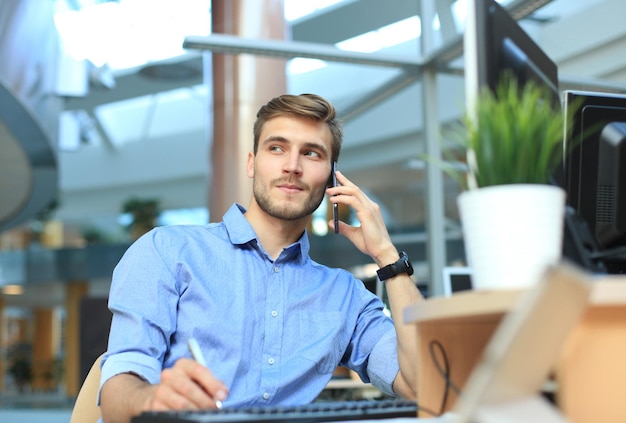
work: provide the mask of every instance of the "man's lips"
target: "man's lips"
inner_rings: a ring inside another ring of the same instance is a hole
[[[296,193],[304,190],[305,189],[301,186],[296,184],[288,183],[282,183],[277,185],[278,188],[289,193]]]

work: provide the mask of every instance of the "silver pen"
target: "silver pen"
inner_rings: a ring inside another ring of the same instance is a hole
[[[195,361],[204,366],[207,367],[207,364],[201,351],[198,343],[196,339],[192,337],[188,339],[188,348],[191,354]],[[222,401],[214,399],[217,408],[220,409],[222,408]]]

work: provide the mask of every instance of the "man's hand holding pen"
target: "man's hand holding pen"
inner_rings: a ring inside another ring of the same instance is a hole
[[[195,339],[190,339],[189,348],[194,358],[180,358],[173,367],[161,371],[161,381],[156,387],[150,410],[186,410],[220,408],[228,393],[228,388],[219,380],[213,374],[208,368]]]
[[[163,370],[161,374],[161,382],[157,385],[151,409],[156,410],[171,410],[219,408],[228,395],[228,388],[213,375],[209,369],[196,361],[189,358],[180,358],[173,367]]]

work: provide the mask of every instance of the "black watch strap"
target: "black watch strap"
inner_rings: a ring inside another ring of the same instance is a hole
[[[402,273],[407,273],[410,277],[414,272],[414,270],[408,256],[405,252],[400,252],[400,259],[394,263],[388,265],[377,270],[378,277],[382,281],[389,279],[398,275]]]

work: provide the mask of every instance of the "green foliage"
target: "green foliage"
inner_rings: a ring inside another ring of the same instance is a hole
[[[104,244],[110,242],[111,242],[110,237],[102,230],[94,226],[86,226],[81,229],[81,233],[83,238],[88,245],[100,244]]]
[[[132,224],[145,225],[154,225],[155,220],[160,216],[160,201],[157,199],[149,199],[131,198],[125,202],[122,207],[122,212],[131,214],[133,218]]]
[[[6,358],[8,365],[7,369],[8,373],[12,378],[19,391],[22,392],[31,385],[34,376],[33,371],[33,367],[31,359],[32,353],[32,345],[25,343],[20,343],[11,346],[8,350]]]
[[[16,384],[22,386],[31,382],[33,377],[32,366],[31,362],[27,359],[22,357],[18,357],[11,361],[8,368],[9,374],[13,377]]]
[[[571,116],[577,107],[568,109],[568,116],[550,103],[551,93],[533,82],[528,82],[521,88],[512,76],[506,75],[498,86],[495,93],[485,88],[479,95],[473,113],[467,113],[464,119],[466,131],[461,143],[468,150],[468,164],[469,168],[468,183],[469,188],[506,184],[525,183],[545,184],[549,182],[550,177],[563,157],[563,145],[564,135],[571,133],[571,127],[565,128],[565,123],[572,121]]]

